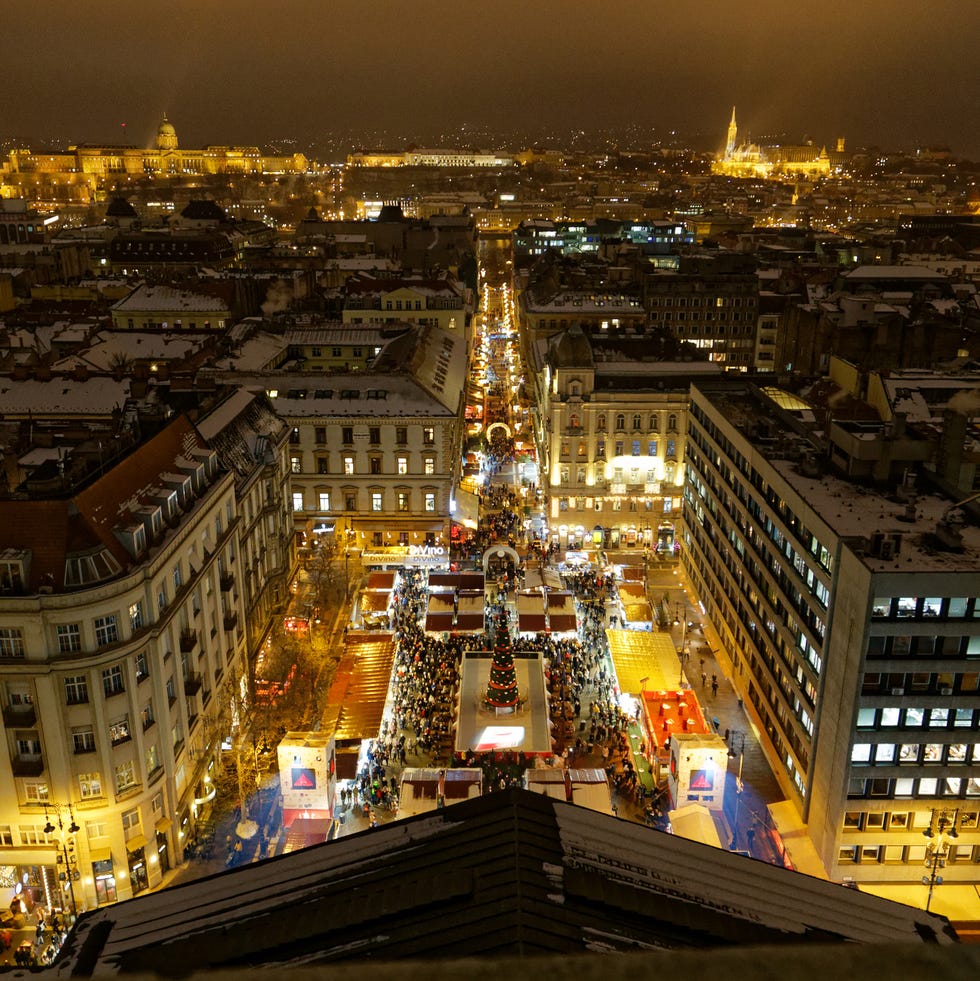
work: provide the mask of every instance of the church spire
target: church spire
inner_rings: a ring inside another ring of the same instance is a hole
[[[737,137],[737,128],[735,106],[733,105],[731,120],[728,127],[725,156],[727,158],[731,158],[735,149]]]

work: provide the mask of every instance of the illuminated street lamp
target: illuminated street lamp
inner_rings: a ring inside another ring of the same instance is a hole
[[[741,730],[733,730],[729,735],[729,758],[733,759],[737,756],[739,761],[736,779],[736,800],[730,849],[736,850],[738,842],[738,824],[741,798],[744,786],[742,778],[742,771],[744,758],[745,740],[745,733]]]
[[[47,803],[44,805],[46,824],[43,829],[44,833],[49,836],[55,835],[60,845],[60,853],[57,860],[59,867],[58,879],[62,884],[62,891],[67,886],[73,923],[78,916],[73,884],[80,876],[77,866],[75,835],[81,830],[75,821],[71,804]],[[49,811],[53,811],[57,818],[57,829],[52,823]],[[64,825],[62,816],[66,811],[70,822],[67,829]]]
[[[942,885],[943,879],[938,873],[946,864],[952,840],[958,837],[956,826],[958,815],[958,809],[954,810],[951,818],[948,809],[933,809],[928,827],[923,831],[923,835],[930,840],[927,846],[924,864],[930,873],[922,877],[922,884],[929,886],[925,911],[929,911],[935,885]]]

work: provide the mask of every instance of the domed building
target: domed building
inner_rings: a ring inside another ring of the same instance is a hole
[[[0,159],[0,198],[20,198],[32,202],[60,202],[87,203],[109,195],[123,178],[142,178],[155,175],[278,174],[306,173],[310,166],[306,156],[300,153],[281,155],[265,154],[258,146],[208,145],[199,149],[181,149],[175,128],[165,113],[158,127],[154,145],[145,149],[130,145],[105,145],[77,144],[60,151],[39,154],[27,149],[13,150],[6,159]]]
[[[164,113],[163,119],[157,131],[156,148],[159,150],[178,150],[178,140],[175,128],[168,120],[166,113]]]

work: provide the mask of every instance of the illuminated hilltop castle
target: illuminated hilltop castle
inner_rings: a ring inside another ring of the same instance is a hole
[[[713,174],[747,178],[774,178],[783,176],[826,177],[832,172],[831,158],[824,146],[818,153],[812,144],[763,146],[750,143],[737,144],[738,131],[734,106],[728,129],[725,150],[713,161],[711,169]],[[843,152],[843,140],[839,140],[837,150]]]
[[[41,201],[83,203],[102,197],[105,190],[128,178],[161,176],[239,174],[246,175],[302,173],[308,170],[308,160],[303,154],[267,155],[254,146],[207,146],[201,149],[181,149],[174,126],[164,114],[153,149],[144,149],[127,145],[98,146],[82,144],[55,153],[36,153],[27,149],[13,150],[5,161],[0,162],[0,197]]]

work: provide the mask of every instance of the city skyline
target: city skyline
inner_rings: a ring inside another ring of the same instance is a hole
[[[602,8],[577,0],[524,7],[512,0],[482,9],[463,9],[435,0],[416,5],[411,18],[393,16],[388,4],[337,2],[324,19],[321,5],[294,0],[272,18],[268,6],[245,0],[235,6],[235,35],[228,36],[228,20],[217,6],[180,0],[164,9],[134,11],[118,3],[42,4],[5,13],[6,97],[0,124],[4,135],[77,142],[124,142],[148,147],[164,111],[176,123],[184,145],[270,142],[290,138],[315,140],[335,130],[435,135],[441,132],[534,132],[623,129],[631,125],[715,138],[720,150],[732,103],[738,105],[741,131],[754,138],[777,132],[790,142],[830,143],[843,135],[850,145],[878,145],[890,149],[948,143],[956,156],[980,157],[980,140],[967,124],[976,94],[968,40],[978,13],[948,0],[930,0],[896,18],[885,0],[870,0],[856,7],[834,0],[821,6],[819,16],[788,13],[776,0],[750,0],[736,7],[712,0],[695,8],[638,10],[620,1]],[[942,87],[910,63],[912,50],[943,50]]]

